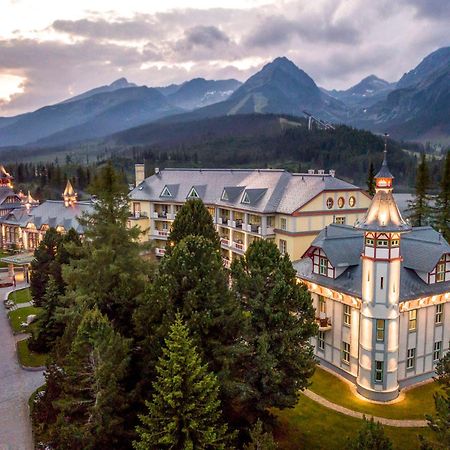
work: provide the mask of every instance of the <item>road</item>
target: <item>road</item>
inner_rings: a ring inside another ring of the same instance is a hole
[[[0,450],[33,450],[33,444],[28,405],[28,400],[33,391],[43,384],[44,380],[43,373],[23,370],[18,363],[15,346],[16,337],[12,333],[7,317],[7,310],[3,307],[3,302],[12,288],[1,288],[0,293],[0,342]]]

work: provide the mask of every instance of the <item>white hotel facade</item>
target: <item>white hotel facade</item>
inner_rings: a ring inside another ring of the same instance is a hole
[[[294,263],[299,279],[306,283],[312,295],[319,327],[319,334],[313,341],[315,353],[321,364],[335,371],[355,383],[358,392],[367,398],[379,401],[390,401],[397,397],[401,388],[432,378],[436,363],[449,348],[450,334],[450,246],[441,235],[430,227],[411,228],[402,218],[392,194],[393,178],[387,166],[385,154],[383,165],[376,177],[376,193],[365,217],[355,227],[335,224],[328,225],[314,240],[302,259]]]

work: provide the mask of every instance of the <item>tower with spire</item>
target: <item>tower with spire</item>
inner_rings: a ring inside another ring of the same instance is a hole
[[[372,202],[364,219],[355,226],[364,231],[364,245],[362,255],[362,297],[360,323],[359,356],[359,369],[356,383],[358,392],[367,397],[386,401],[396,398],[399,392],[398,375],[399,321],[399,307],[400,277],[402,256],[400,250],[401,235],[412,229],[403,219],[392,194],[394,178],[388,167],[387,158],[387,135],[385,135],[384,159],[381,168],[375,177],[376,189]]]
[[[71,180],[67,180],[66,186],[62,196],[63,196],[64,203],[65,207],[73,207],[75,204],[77,200],[77,194],[74,189],[70,181]]]

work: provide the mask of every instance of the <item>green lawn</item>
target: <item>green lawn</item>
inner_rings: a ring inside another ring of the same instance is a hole
[[[21,303],[25,303],[31,301],[31,295],[29,287],[24,289],[22,289],[15,291],[11,292],[8,296],[8,300],[14,301],[17,304]]]
[[[404,400],[388,405],[377,404],[371,403],[355,396],[350,389],[349,385],[336,376],[318,367],[312,379],[312,384],[309,389],[314,392],[332,402],[343,406],[349,409],[376,416],[397,419],[424,419],[424,414],[434,413],[434,402],[433,395],[439,387],[434,383],[428,383],[405,392],[405,396]]]
[[[12,328],[14,332],[22,332],[20,331],[26,332],[28,327],[21,327],[21,323],[26,321],[28,315],[33,314],[39,315],[38,314],[43,309],[39,307],[29,306],[30,307],[20,308],[13,311],[9,312],[8,316]]]
[[[20,341],[17,344],[18,357],[20,362],[23,366],[32,367],[40,367],[45,365],[46,361],[48,355],[32,352],[28,347],[28,339]]]
[[[295,408],[276,412],[279,423],[274,435],[282,450],[314,449],[315,450],[341,450],[346,448],[348,439],[356,437],[358,431],[362,424],[361,420],[344,415],[328,409],[301,394],[300,400]],[[386,434],[392,441],[395,449],[402,450],[412,450],[419,449],[418,435],[421,434],[431,439],[433,434],[428,428],[407,428],[385,427]]]
[[[2,250],[0,250],[0,258],[2,258],[6,256],[10,256],[10,253],[6,251]],[[9,264],[0,261],[0,267],[7,267],[8,265]]]

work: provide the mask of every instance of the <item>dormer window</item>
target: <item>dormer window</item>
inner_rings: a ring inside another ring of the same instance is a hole
[[[188,195],[188,198],[199,198],[199,196],[197,192],[194,187],[192,187]]]
[[[374,239],[372,238],[366,238],[365,241],[365,245],[368,246],[373,247],[374,245]]]
[[[388,247],[388,243],[389,243],[388,239],[377,239],[377,247]]]
[[[441,282],[445,281],[446,265],[446,259],[445,255],[441,257],[436,267],[436,282]]]
[[[172,197],[172,195],[168,187],[166,185],[160,195],[160,197]]]
[[[225,189],[224,188],[221,198],[222,201],[229,201],[229,198],[227,193]]]
[[[327,258],[323,257],[320,257],[319,260],[319,273],[322,275],[327,276],[328,272],[328,262]]]
[[[250,199],[247,192],[244,192],[241,202],[241,203],[246,204],[250,204]]]

